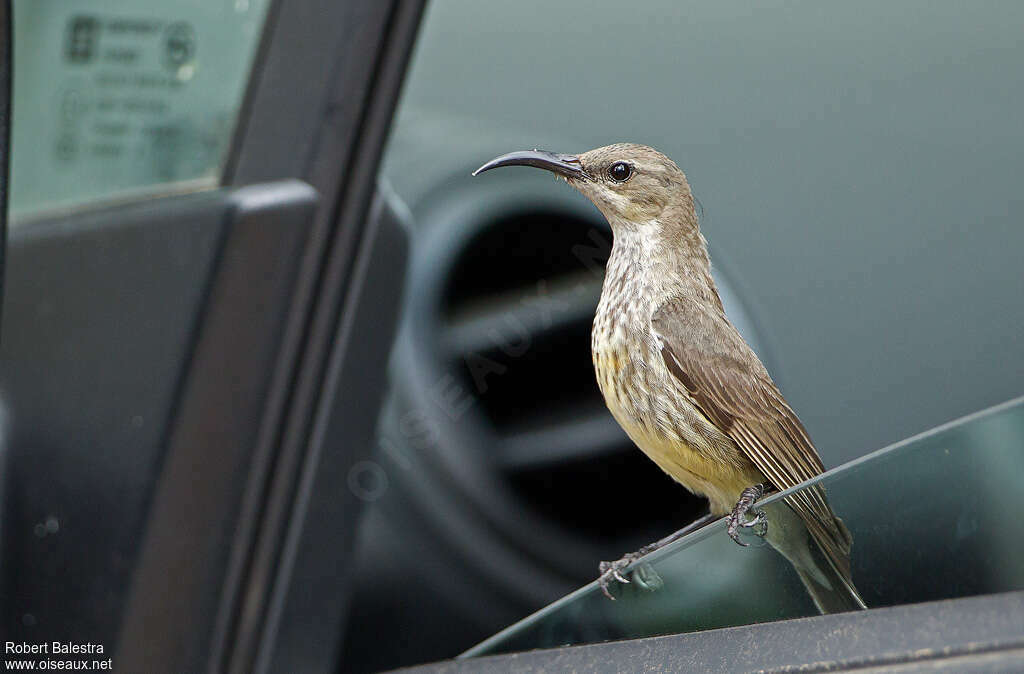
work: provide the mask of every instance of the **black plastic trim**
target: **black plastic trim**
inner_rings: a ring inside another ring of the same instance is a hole
[[[326,370],[324,390],[318,406],[305,462],[262,637],[255,672],[302,671],[334,671],[349,605],[350,581],[355,560],[353,551],[357,520],[365,500],[351,485],[373,450],[377,418],[386,383],[384,373],[396,327],[408,250],[407,223],[393,201],[378,195],[368,219],[369,229],[362,245]],[[235,671],[246,671],[238,661]]]
[[[5,611],[2,627],[8,639],[46,640],[71,635],[113,647],[120,627],[131,573],[138,558],[142,533],[183,372],[190,358],[196,329],[232,201],[232,194],[216,191],[166,197],[43,219],[11,231],[7,266],[5,316],[0,351],[4,504],[2,580]],[[41,537],[32,530],[47,521],[60,530]]]
[[[294,181],[237,189],[227,216],[226,235],[178,405],[146,529],[146,537],[135,576],[115,660],[123,671],[198,671],[205,662],[221,592],[229,547],[223,541],[238,525],[239,502],[253,463],[253,451],[268,393],[269,376],[280,349],[282,321],[291,300],[301,252],[318,198],[308,185]]]
[[[226,180],[238,184],[284,175],[300,175],[324,197],[315,213],[271,386],[259,448],[275,458],[264,483],[254,480],[246,497],[245,532],[235,540],[227,593],[244,603],[221,605],[217,644],[208,663],[211,670],[246,672],[258,663],[283,662],[298,655],[275,612],[308,599],[307,612],[325,608],[326,614],[317,617],[319,641],[302,655],[302,671],[333,670],[341,632],[345,590],[334,586],[323,594],[339,598],[337,606],[324,607],[307,587],[292,587],[293,555],[316,565],[318,558],[337,565],[351,550],[307,540],[302,532],[309,495],[302,490],[317,469],[319,437],[331,399],[338,338],[349,318],[359,281],[356,265],[361,250],[379,235],[367,222],[377,184],[377,168],[424,4],[422,0],[361,1],[305,0],[282,6],[269,26],[247,105],[252,112],[236,138]],[[377,260],[394,279],[401,279],[405,263],[404,247],[395,247],[391,255]],[[374,336],[382,350],[390,347],[389,307],[380,306]],[[365,410],[360,419],[347,416],[351,438],[362,437],[361,429],[377,417]],[[343,450],[347,458],[369,452],[370,443],[350,442]],[[354,527],[357,507],[350,507],[334,525]],[[398,303],[398,295],[386,295],[387,283],[375,297]],[[351,540],[349,531],[337,528],[338,544]],[[383,381],[384,360],[372,377]],[[337,498],[337,487],[327,492]]]
[[[13,37],[11,0],[3,0],[0,4],[0,317],[2,313],[4,292],[5,260],[7,234],[11,137],[11,103],[13,70],[12,65]]]
[[[694,633],[458,660],[410,668],[398,671],[441,674],[479,672],[610,672],[633,671],[696,672],[723,671],[814,672],[854,670],[916,672],[951,671],[1020,671],[1024,666],[1024,591],[815,617]]]

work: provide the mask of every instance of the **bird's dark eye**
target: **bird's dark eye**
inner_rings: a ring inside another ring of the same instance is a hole
[[[623,182],[630,178],[633,172],[632,166],[629,163],[620,161],[612,164],[608,170],[608,174],[611,179],[617,182]]]

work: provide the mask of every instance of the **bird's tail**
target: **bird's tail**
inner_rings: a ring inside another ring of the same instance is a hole
[[[846,579],[831,565],[823,560],[813,568],[802,567],[794,564],[796,571],[819,611],[823,614],[836,613],[866,609],[867,607],[854,585]]]
[[[809,531],[804,521],[782,501],[767,507],[769,525],[766,538],[770,544],[792,564],[819,611],[823,614],[836,613],[868,608],[853,583],[849,570],[848,546],[845,551],[845,559],[833,560],[836,552],[829,556],[819,545],[812,542],[816,539]],[[841,521],[836,517],[836,523],[848,537],[849,535]]]

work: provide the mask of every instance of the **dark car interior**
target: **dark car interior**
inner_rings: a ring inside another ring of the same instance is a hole
[[[183,0],[179,2],[10,0],[0,5],[9,35],[0,54],[0,90],[10,89],[10,147],[0,144],[9,172],[0,192],[8,201],[0,351],[3,642],[100,644],[115,671],[369,672],[423,664],[426,671],[627,671],[642,657],[668,671],[768,669],[718,629],[622,632],[612,644],[602,631],[521,641],[522,655],[451,659],[595,579],[598,565],[662,536],[706,513],[706,503],[678,486],[635,448],[605,408],[590,364],[590,329],[613,236],[601,214],[571,189],[536,171],[507,170],[469,177],[482,162],[504,152],[537,147],[572,153],[622,140],[649,144],[675,159],[692,184],[726,312],[772,374],[831,468],[1023,394],[1024,266],[1022,5],[1013,4],[898,3],[568,2],[479,3],[468,0]],[[812,619],[748,618],[743,638],[820,664],[810,644],[834,640],[833,659],[868,667],[877,653],[932,639],[930,649],[976,641],[1012,650],[1022,601],[980,581],[941,597],[979,595],[938,611],[909,591],[902,607]],[[949,488],[910,468],[892,478],[922,493]],[[884,539],[863,539],[862,553],[901,570],[913,560],[885,558]],[[949,660],[949,672],[985,663]],[[681,651],[719,656],[675,661]]]

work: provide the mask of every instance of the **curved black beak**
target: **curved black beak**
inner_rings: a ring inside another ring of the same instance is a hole
[[[530,151],[516,151],[498,157],[488,162],[473,172],[473,176],[492,169],[507,166],[530,166],[544,169],[569,178],[589,178],[581,163],[579,157],[575,155],[555,153],[543,150],[535,149]]]

